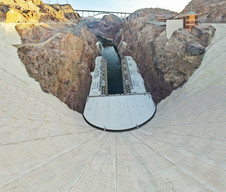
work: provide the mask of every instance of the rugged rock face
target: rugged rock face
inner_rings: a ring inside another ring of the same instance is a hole
[[[96,44],[97,40],[94,34],[87,30],[87,26],[82,22],[80,22],[80,16],[74,11],[70,5],[47,5],[39,0],[1,0],[0,9],[0,20],[10,23],[19,23],[16,28],[22,39],[22,45],[17,45],[19,57],[24,64],[30,76],[39,82],[44,92],[51,93],[67,104],[70,108],[79,112],[83,111],[87,95],[88,95],[91,83],[91,77],[90,72],[94,70],[95,59],[98,54],[95,44]],[[46,24],[40,24],[40,22],[44,22]]]
[[[165,31],[156,39],[155,44],[155,53],[156,53],[154,61],[154,66],[156,71],[161,74],[165,82],[171,86],[175,89],[189,79],[189,78],[198,67],[201,63],[204,52],[205,54],[205,49],[208,45],[213,36],[215,30],[212,26],[207,27],[198,26],[193,28],[192,29],[191,34],[184,29],[180,29],[176,31],[173,35],[171,39],[167,40],[165,37]]]
[[[49,5],[45,4],[40,0],[1,0],[0,5],[0,19],[6,22],[7,23],[29,23],[50,22],[76,22],[80,20],[80,16],[74,11],[70,5]]]
[[[167,10],[158,8],[144,8],[146,9],[141,9],[136,11],[130,15],[125,19],[128,21],[130,21],[137,18],[142,18],[146,20],[147,21],[162,21],[166,19],[172,18],[178,13]]]
[[[192,29],[192,32],[190,33],[183,29],[180,29],[173,34],[172,38],[168,40],[166,37],[165,26],[160,26],[154,23],[157,21],[163,21],[157,14],[150,22],[150,13],[144,17],[145,14],[141,14],[142,17],[131,17],[124,25],[124,26],[117,35],[114,42],[117,46],[120,56],[129,55],[133,57],[137,63],[144,80],[147,91],[150,91],[155,102],[159,102],[171,93],[175,89],[183,84],[199,66],[201,62],[205,48],[209,43],[215,31],[215,29],[211,27],[206,27],[198,26]],[[169,15],[174,13],[169,12],[169,14],[166,9],[164,14]]]
[[[191,11],[193,11],[199,14],[199,22],[208,23],[226,23],[226,1],[224,0],[192,0],[185,8],[181,13],[181,14],[185,14]]]
[[[94,18],[89,18],[85,20],[85,22],[90,30],[97,36],[99,36],[106,39],[114,39],[116,35],[122,27],[123,25],[123,21],[118,17],[114,15],[106,15],[99,21]]]
[[[71,6],[71,5],[68,4],[64,5],[56,4],[50,5],[52,7],[61,15],[67,19],[71,21],[76,22],[80,21],[81,19],[78,13],[75,12]]]
[[[35,25],[21,24],[17,25],[17,29],[20,34],[24,45],[19,46],[18,53],[20,58],[24,64],[30,76],[38,81],[45,92],[51,93],[67,104],[70,108],[79,112],[82,112],[85,104],[86,98],[89,93],[91,82],[91,78],[90,71],[94,70],[95,59],[97,55],[95,44],[97,41],[96,37],[82,26],[78,25],[68,25],[57,28],[46,25]]]
[[[9,10],[9,6],[5,5],[4,4],[0,2],[0,22],[5,22],[6,18],[6,14]]]

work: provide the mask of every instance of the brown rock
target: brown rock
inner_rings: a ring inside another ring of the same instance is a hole
[[[171,93],[175,89],[182,85],[193,73],[199,66],[201,62],[205,48],[210,42],[215,31],[213,27],[204,27],[198,26],[194,28],[191,33],[188,32],[184,29],[180,29],[173,34],[172,38],[168,40],[166,37],[165,26],[154,25],[155,20],[150,21],[150,14],[147,16],[143,16],[141,12],[142,17],[134,17],[126,22],[123,27],[117,35],[114,42],[117,46],[120,56],[129,55],[133,57],[137,63],[139,69],[144,80],[146,89],[151,93],[155,102],[159,102]],[[151,18],[158,19],[158,15]]]
[[[76,22],[80,21],[81,19],[78,13],[77,13],[73,10],[72,6],[68,4],[64,5],[56,4],[50,5],[52,7],[61,15],[67,19],[71,21]]]
[[[36,5],[40,5],[42,3],[41,0],[32,0],[32,2]]]
[[[6,23],[38,23],[39,17],[37,14],[38,13],[34,11],[26,10],[22,11],[22,12],[17,9],[13,8],[11,8],[6,14]]]
[[[6,14],[9,10],[9,6],[7,6],[2,3],[0,3],[0,22],[5,22],[6,18]]]
[[[59,32],[62,30],[59,28],[54,29],[52,26],[45,24],[18,24],[16,27],[16,28],[19,33],[21,37],[21,39],[23,44],[32,43],[40,43],[45,41],[58,32]]]
[[[172,18],[178,13],[167,10],[159,8],[146,8],[144,9],[140,9],[129,15],[126,19],[128,21],[130,21],[134,19],[141,18],[142,18],[147,21],[163,21],[167,19]]]
[[[184,29],[180,29],[174,33],[171,39],[167,40],[161,36],[156,39],[155,44],[156,55],[154,55],[155,61],[154,60],[155,69],[162,75],[165,82],[171,85],[171,88],[175,89],[179,86],[183,84],[193,73],[197,69],[201,63],[202,55],[205,51],[205,47],[201,44],[199,39],[188,32]],[[164,34],[165,36],[165,31]]]
[[[1,11],[0,12],[0,22],[4,22],[6,18],[5,14]]]
[[[107,39],[114,39],[116,35],[122,27],[123,25],[123,21],[118,17],[114,15],[104,15],[102,19],[99,22],[97,19],[93,18],[89,18],[85,20],[85,22],[90,30],[97,36]]]
[[[40,0],[4,0],[0,5],[0,14],[0,18],[6,18],[6,22],[9,23],[29,23],[50,22],[75,22],[73,23],[80,21],[80,17],[73,9],[70,5],[49,5],[45,4]],[[8,7],[8,10],[5,12],[1,10],[1,7]],[[5,16],[2,15],[3,12]]]
[[[192,0],[185,8],[181,13],[181,14],[185,14],[191,11],[195,12],[199,14],[199,22],[208,23],[226,23],[226,1],[224,0]]]
[[[97,55],[95,44],[97,41],[96,37],[90,32],[83,28],[80,28],[81,36],[75,35],[74,31],[77,25],[58,29],[57,33],[46,27],[36,25],[30,27],[30,32],[26,26],[26,31],[23,30],[23,26],[18,26],[17,28],[24,42],[32,42],[34,43],[26,44],[17,50],[20,58],[24,64],[30,76],[39,82],[44,92],[51,93],[67,104],[70,108],[79,112],[82,112],[85,104],[86,98],[89,93],[91,82],[91,77],[90,72],[94,70],[95,59]],[[40,36],[35,40],[30,40],[36,35]]]
[[[192,34],[196,37],[200,39],[201,44],[206,47],[207,47],[213,37],[214,34],[216,30],[214,27],[210,26],[205,26],[199,25],[197,26],[192,28],[191,33]]]

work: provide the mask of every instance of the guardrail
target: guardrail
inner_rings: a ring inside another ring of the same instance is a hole
[[[112,14],[117,16],[121,18],[125,18],[131,14],[132,13],[125,12],[109,11],[92,10],[80,10],[76,9],[78,10],[73,10],[80,14],[81,17],[94,16],[94,17],[98,15],[105,14]]]

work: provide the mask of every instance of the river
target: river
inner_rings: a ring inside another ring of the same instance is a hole
[[[116,49],[112,44],[105,40],[101,38],[98,38],[102,46],[102,56],[106,59],[107,63],[108,87],[108,94],[123,94],[123,86],[122,73],[121,64],[121,60],[118,53]]]

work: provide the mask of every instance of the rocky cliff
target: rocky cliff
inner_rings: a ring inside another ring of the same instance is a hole
[[[185,14],[191,11],[195,12],[199,14],[199,22],[208,23],[226,23],[226,1],[224,0],[192,0],[185,8],[181,13],[181,14]]]
[[[30,76],[39,82],[43,90],[54,95],[67,104],[70,108],[79,112],[82,112],[85,104],[86,98],[89,93],[91,82],[91,77],[90,72],[94,70],[95,59],[98,54],[95,45],[97,40],[94,34],[88,30],[86,25],[82,22],[80,22],[80,16],[74,11],[70,5],[47,5],[39,0],[0,0],[0,19],[5,22],[12,23],[19,23],[16,28],[21,37],[22,43],[21,45],[17,45],[19,57],[24,64]]]
[[[126,21],[130,21],[134,19],[140,18],[141,20],[150,21],[164,21],[166,19],[173,18],[177,13],[172,11],[159,8],[147,8],[143,9],[140,9],[129,15],[126,19]]]
[[[118,17],[114,15],[105,15],[100,21],[97,19],[96,19],[93,17],[85,19],[85,22],[90,30],[97,36],[107,39],[114,39],[116,35],[122,27],[123,25],[123,21]]]
[[[80,17],[73,9],[70,5],[49,5],[45,4],[40,0],[0,0],[0,17],[1,21],[5,21],[7,23],[29,23],[50,22],[77,22],[82,19],[80,19]]]
[[[191,34],[184,29],[180,29],[173,34],[172,38],[168,40],[166,37],[165,26],[161,26],[158,21],[162,21],[168,17],[170,18],[176,14],[166,10],[162,10],[164,15],[153,9],[148,10],[146,8],[143,13],[142,10],[134,13],[134,17],[132,14],[115,38],[114,42],[117,46],[120,56],[129,55],[133,57],[137,63],[144,80],[147,91],[150,91],[155,102],[159,102],[171,93],[175,89],[182,85],[192,74],[199,66],[201,62],[205,48],[209,43],[215,31],[214,27],[204,27],[200,26],[193,28]]]
[[[75,24],[67,25],[56,25],[52,26],[45,24],[30,25],[28,24],[17,25],[17,30],[21,36],[23,44],[18,46],[18,53],[20,58],[24,64],[30,76],[39,82],[44,92],[51,93],[67,104],[70,108],[79,112],[82,112],[85,104],[86,98],[89,93],[91,82],[91,77],[90,72],[94,70],[95,59],[97,55],[95,44],[97,40],[94,34],[85,29],[82,24],[74,25]]]

